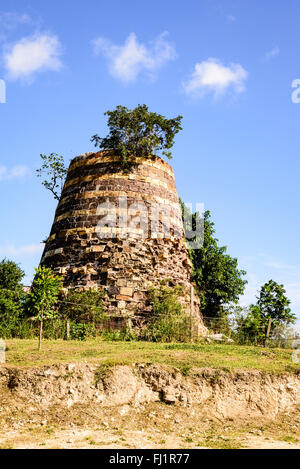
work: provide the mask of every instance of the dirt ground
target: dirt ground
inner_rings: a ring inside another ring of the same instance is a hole
[[[205,416],[200,406],[194,405],[170,405],[158,402],[135,406],[125,405],[111,408],[104,408],[95,405],[91,406],[75,405],[72,409],[56,406],[46,411],[38,411],[20,406],[4,409],[0,417],[0,448],[5,449],[42,448],[48,449],[73,448],[106,449],[187,448],[237,449],[242,448],[300,449],[300,407],[280,415],[271,421],[266,418],[252,420],[223,419]]]
[[[184,373],[178,369],[159,364],[141,364],[129,366],[103,366],[87,363],[78,363],[28,368],[5,366],[0,367],[0,448],[57,448],[164,449],[207,448],[220,449],[257,448],[300,448],[300,414],[299,397],[300,381],[297,373],[269,374],[256,370],[233,372],[211,369],[194,369]]]

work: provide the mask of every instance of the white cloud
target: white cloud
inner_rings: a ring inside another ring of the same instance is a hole
[[[5,166],[0,166],[0,181],[2,180],[19,179],[23,179],[26,177],[31,175],[31,170],[27,167],[22,165],[18,165],[11,168],[10,169]]]
[[[167,62],[176,58],[176,52],[174,46],[166,40],[167,31],[156,38],[148,47],[144,44],[138,42],[135,33],[131,33],[126,40],[124,45],[115,45],[105,38],[100,37],[92,41],[95,54],[101,53],[108,59],[109,65],[109,71],[112,76],[120,80],[125,84],[136,80],[139,75],[144,72],[152,74]]]
[[[266,60],[269,60],[277,56],[278,54],[279,56],[280,50],[278,46],[277,46],[270,50],[271,51],[266,52],[265,57]]]
[[[210,57],[209,59],[200,63],[196,63],[194,71],[189,79],[183,84],[183,88],[186,94],[198,97],[202,97],[206,92],[213,92],[216,97],[221,95],[226,91],[231,88],[237,93],[242,93],[245,89],[245,84],[248,74],[246,70],[239,64],[230,64],[229,66],[225,66],[218,60]]]
[[[61,52],[61,44],[56,36],[46,34],[42,34],[31,37],[24,38],[7,48],[9,49],[4,54],[4,64],[9,78],[13,80],[23,78],[31,80],[35,73],[48,70],[59,71],[62,67],[62,63],[60,59]]]
[[[7,256],[20,256],[33,255],[39,253],[41,253],[45,245],[41,244],[30,244],[28,245],[22,245],[18,247],[11,245],[4,246],[0,246],[0,255],[4,257]]]

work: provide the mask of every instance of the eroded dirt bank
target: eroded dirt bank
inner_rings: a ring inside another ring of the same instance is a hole
[[[103,406],[115,406],[127,404],[142,404],[159,401],[169,404],[200,404],[205,411],[221,417],[252,416],[266,414],[272,417],[300,403],[300,375],[290,374],[275,375],[257,371],[242,371],[233,373],[210,369],[195,369],[185,376],[179,370],[160,365],[142,365],[106,367],[86,363],[82,364],[52,365],[48,367],[30,368],[0,367],[0,395],[13,400],[22,401],[34,406],[45,408],[59,404],[68,408],[77,403],[83,404],[96,403]]]
[[[11,444],[15,447],[70,447],[160,447],[230,447],[249,446],[249,441],[260,440],[252,447],[274,447],[273,438],[281,439],[275,446],[298,445],[300,417],[300,375],[286,373],[279,375],[256,371],[241,371],[233,373],[210,369],[195,369],[185,375],[177,369],[155,364],[111,367],[83,363],[47,366],[35,368],[21,368],[6,366],[0,367],[0,446]],[[271,441],[263,440],[262,432],[273,427],[269,432]]]

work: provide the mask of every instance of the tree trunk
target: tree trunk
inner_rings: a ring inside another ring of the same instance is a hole
[[[67,323],[67,331],[66,336],[67,340],[70,340],[70,321],[68,318]]]
[[[190,342],[194,341],[193,340],[193,323],[194,305],[194,289],[193,285],[191,285],[190,296]]]
[[[269,318],[267,328],[265,339],[264,346],[267,347],[269,337],[271,328],[272,318]]]
[[[43,312],[42,310],[41,317],[40,325],[39,338],[39,345],[38,349],[41,350],[42,345],[42,341],[43,327],[43,319],[44,317]]]

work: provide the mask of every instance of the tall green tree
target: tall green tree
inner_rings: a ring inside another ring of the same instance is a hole
[[[290,301],[286,295],[286,291],[283,285],[276,282],[271,279],[270,281],[266,283],[262,286],[258,296],[256,306],[259,308],[261,317],[265,321],[272,318],[272,323],[274,327],[283,324],[294,324],[296,317],[291,311],[290,306]]]
[[[131,110],[123,106],[119,105],[116,109],[105,113],[108,117],[108,123],[109,132],[108,136],[102,138],[97,135],[92,136],[91,141],[102,150],[114,150],[119,157],[124,166],[128,165],[128,161],[131,156],[135,157],[148,158],[154,154],[160,152],[168,158],[172,157],[170,150],[174,143],[174,136],[182,129],[181,124],[182,116],[178,116],[172,119],[168,119],[161,115],[150,111],[146,105],[139,105],[135,108]]]
[[[24,276],[24,272],[19,266],[19,265],[12,261],[4,258],[0,263],[0,337],[12,337],[24,312],[24,308],[25,294],[24,294],[21,282]]]
[[[246,275],[246,271],[238,269],[238,260],[227,254],[227,247],[218,245],[219,240],[215,236],[215,226],[211,219],[211,215],[209,211],[205,212],[202,221],[199,212],[191,214],[181,201],[182,209],[186,223],[185,224],[186,235],[189,241],[193,240],[193,247],[189,249],[193,267],[193,279],[197,286],[201,304],[201,310],[204,317],[219,317],[225,314],[225,306],[231,303],[237,303],[240,295],[242,295],[247,281],[242,278]],[[192,229],[195,233],[197,224],[201,226],[201,221],[203,229],[201,233],[196,233],[194,239],[189,233]],[[186,218],[189,213],[190,217]]]
[[[237,326],[237,332],[240,337],[242,337],[244,342],[262,343],[266,343],[266,336],[268,328],[269,320],[271,320],[270,331],[270,337],[276,328],[287,326],[295,323],[296,317],[291,311],[290,306],[290,300],[287,298],[284,286],[272,280],[270,280],[261,287],[256,304],[251,304],[246,313],[240,316]]]
[[[18,289],[14,291],[7,289],[0,289],[0,338],[9,338],[13,337],[17,330],[20,323],[24,317],[24,307],[25,295],[22,290]]]
[[[25,275],[22,269],[15,262],[5,258],[0,262],[0,289],[7,289],[12,291],[16,289],[21,287],[21,281]]]
[[[50,191],[56,200],[59,200],[64,184],[67,173],[67,168],[65,165],[64,157],[55,153],[48,154],[50,155],[41,154],[42,164],[41,168],[36,170],[37,174],[39,178],[46,177],[42,182],[42,184],[46,189]]]
[[[57,314],[54,308],[54,306],[57,301],[59,293],[62,287],[62,281],[61,277],[55,275],[50,268],[43,267],[39,267],[36,272],[29,295],[29,310],[36,315],[40,323],[39,342],[39,351],[42,345],[43,325],[45,319],[53,319]]]

